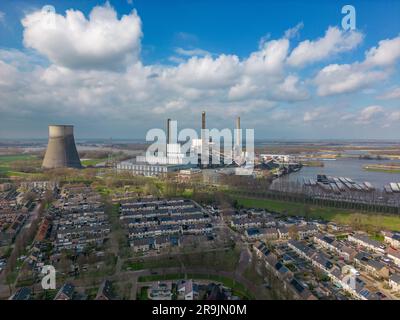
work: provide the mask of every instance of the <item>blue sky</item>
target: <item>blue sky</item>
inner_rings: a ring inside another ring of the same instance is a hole
[[[156,1],[142,0],[124,1],[37,1],[5,0],[0,3],[0,75],[4,76],[0,83],[0,138],[44,137],[48,122],[72,122],[82,137],[97,137],[142,138],[149,128],[162,127],[167,116],[177,119],[180,126],[197,128],[200,112],[205,109],[209,116],[209,124],[221,128],[231,126],[236,115],[241,115],[245,126],[256,129],[257,138],[400,138],[399,71],[400,1],[350,1],[356,9],[357,26],[353,34],[341,29],[341,9],[348,1]],[[43,5],[53,5],[61,22],[57,27],[57,37],[42,31],[35,21]],[[91,22],[90,14],[95,7],[104,9],[99,18],[112,25],[113,36],[103,40]],[[65,17],[68,9],[83,13],[84,18],[78,22],[79,30],[74,34],[74,20]],[[287,38],[284,32],[297,26],[299,30]],[[124,15],[131,18],[122,27]],[[115,20],[109,13],[116,12]],[[82,43],[83,36],[88,44]]]

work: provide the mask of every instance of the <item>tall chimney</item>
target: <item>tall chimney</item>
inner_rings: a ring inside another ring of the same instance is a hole
[[[237,131],[236,132],[236,144],[239,145],[240,145],[241,139],[240,124],[240,117],[237,117],[236,123],[236,127]]]
[[[206,129],[206,114],[204,110],[202,113],[202,129]]]
[[[167,145],[171,143],[171,136],[170,138],[171,132],[171,119],[167,119],[167,142],[166,140]]]

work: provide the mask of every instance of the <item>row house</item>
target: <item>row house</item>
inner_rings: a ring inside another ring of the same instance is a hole
[[[135,228],[130,228],[128,232],[129,239],[130,238],[139,238],[152,236],[165,235],[179,234],[182,230],[181,226],[175,225],[162,225],[158,226],[143,227]]]
[[[387,257],[393,260],[394,263],[398,266],[400,266],[400,250],[397,250],[392,248],[388,248],[386,252]]]
[[[350,294],[358,299],[365,300],[365,298],[360,293],[361,287],[360,285],[352,284],[349,277],[346,277],[337,266],[334,265],[324,253],[314,250],[298,241],[292,240],[288,242],[288,247],[292,249],[302,257],[311,262],[313,266],[323,271],[330,279],[333,283],[337,283],[339,285]],[[356,283],[358,279],[354,278]]]
[[[400,275],[398,274],[392,274],[389,279],[388,283],[391,289],[397,292],[400,292]]]
[[[382,233],[384,236],[384,241],[387,243],[392,247],[398,249],[400,249],[400,233],[395,232],[383,231]]]
[[[368,236],[360,234],[353,234],[355,235],[350,235],[348,236],[348,240],[368,249],[377,253],[381,253],[381,254],[385,252],[385,245],[384,245],[379,242],[375,240],[370,239]]]
[[[211,233],[213,229],[212,225],[210,224],[190,224],[192,225],[188,225],[184,226],[183,230],[183,234],[202,234]]]

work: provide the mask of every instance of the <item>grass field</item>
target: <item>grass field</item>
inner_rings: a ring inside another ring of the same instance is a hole
[[[175,257],[167,257],[154,259],[150,259],[138,261],[133,260],[129,261],[125,261],[122,267],[125,270],[138,270],[162,268],[180,267],[182,264],[187,267],[195,267],[201,265],[206,265],[215,270],[234,271],[239,260],[240,254],[239,250],[233,249],[229,249],[222,251],[205,252],[195,253],[186,253],[179,255],[179,258]]]
[[[368,171],[377,172],[390,173],[394,174],[398,174],[400,173],[400,169],[393,169],[377,168],[364,168],[364,170]]]
[[[386,229],[400,231],[400,216],[366,213],[362,213],[355,211],[333,208],[313,206],[296,203],[264,199],[242,198],[236,198],[239,204],[249,208],[261,208],[282,213],[289,215],[307,216],[311,218],[320,218],[342,224],[351,224],[355,221],[361,225],[361,227]]]
[[[22,161],[33,160],[37,160],[37,156],[31,155],[22,154],[20,155],[0,155],[0,172],[1,174],[5,174],[7,176],[18,176],[23,177],[27,176],[32,175],[31,173],[27,173],[15,171],[12,170],[11,166],[12,162],[24,160]]]
[[[251,300],[252,296],[243,284],[239,283],[233,279],[227,277],[215,275],[207,274],[187,274],[180,273],[176,274],[156,275],[144,276],[139,277],[138,281],[141,282],[159,281],[174,280],[185,279],[185,278],[189,279],[198,280],[208,280],[217,282],[223,284],[223,285],[232,289],[234,294],[246,299],[246,298]]]
[[[94,166],[100,163],[105,162],[109,159],[108,158],[105,158],[101,159],[86,159],[81,161],[81,164],[84,166]]]

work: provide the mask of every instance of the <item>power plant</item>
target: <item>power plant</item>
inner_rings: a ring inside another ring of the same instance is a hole
[[[206,125],[206,111],[201,112],[201,133],[200,138],[193,138],[185,142],[177,141],[177,122],[167,118],[166,125],[165,145],[161,146],[156,150],[152,150],[144,155],[138,155],[136,158],[123,161],[116,165],[116,170],[127,170],[135,174],[149,176],[186,169],[204,169],[231,168],[244,171],[248,169],[246,166],[252,164],[249,157],[250,153],[242,150],[242,134],[240,121],[240,117],[235,118],[235,129],[232,137],[225,139],[226,131],[223,133],[217,130],[210,134]],[[221,147],[221,139],[225,145]]]
[[[79,156],[76,148],[73,131],[73,125],[49,125],[49,137],[48,144],[44,159],[42,164],[42,168],[47,169],[51,169],[67,167],[74,168],[82,168]]]

